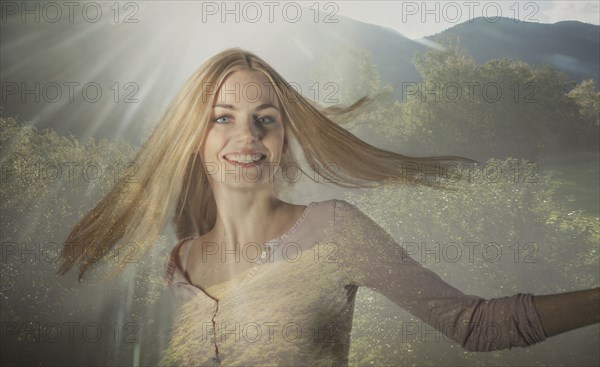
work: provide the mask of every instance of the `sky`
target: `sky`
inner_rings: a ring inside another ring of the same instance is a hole
[[[388,1],[339,1],[335,2],[336,9],[332,4],[327,11],[337,10],[338,14],[345,16],[367,23],[376,24],[396,30],[405,36],[412,39],[420,38],[438,33],[453,26],[470,20],[477,17],[484,17],[492,22],[499,16],[513,19],[517,22],[522,21],[544,23],[554,23],[567,20],[575,20],[596,25],[600,24],[600,1],[555,1],[551,0],[537,1],[517,1],[513,0],[495,1],[406,1],[390,0]]]

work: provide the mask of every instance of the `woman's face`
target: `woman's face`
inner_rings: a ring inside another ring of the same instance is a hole
[[[284,129],[281,110],[275,91],[268,79],[259,73],[250,71],[237,71],[227,77],[217,92],[210,119],[206,138],[200,152],[206,171],[212,182],[238,187],[249,187],[272,182],[282,156],[287,148],[284,142]]]

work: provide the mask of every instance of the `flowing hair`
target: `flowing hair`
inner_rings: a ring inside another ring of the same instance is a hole
[[[216,203],[208,182],[208,174],[197,152],[205,139],[213,104],[220,86],[231,73],[243,70],[257,72],[268,78],[280,103],[286,144],[298,148],[288,149],[282,157],[279,168],[292,166],[315,182],[320,178],[339,186],[353,188],[367,188],[391,179],[414,185],[425,185],[437,188],[445,188],[442,184],[423,179],[421,174],[426,168],[445,175],[446,164],[454,165],[458,162],[478,163],[472,159],[455,156],[410,157],[375,147],[365,142],[340,126],[351,119],[357,111],[375,99],[370,97],[364,97],[348,107],[320,108],[298,92],[264,61],[254,54],[239,48],[231,48],[217,54],[200,66],[185,83],[138,152],[134,161],[137,166],[136,182],[121,181],[90,211],[72,228],[61,253],[61,264],[56,274],[64,275],[78,260],[80,264],[78,280],[82,281],[85,272],[106,255],[121,241],[133,242],[144,251],[149,250],[157,235],[164,230],[170,218],[175,226],[177,239],[205,234],[214,226],[216,219]],[[314,172],[312,176],[296,163],[295,150],[299,152]],[[278,169],[275,189],[278,193],[285,179],[283,169]],[[95,256],[85,256],[91,251]],[[125,267],[124,261],[119,270]]]

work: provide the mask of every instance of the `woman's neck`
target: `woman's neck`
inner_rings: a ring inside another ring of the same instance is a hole
[[[252,190],[221,188],[217,192],[213,191],[217,207],[217,216],[215,225],[209,235],[218,243],[223,242],[228,245],[252,243],[261,244],[270,239],[277,236],[278,226],[285,217],[285,213],[289,205],[275,197],[271,190]]]

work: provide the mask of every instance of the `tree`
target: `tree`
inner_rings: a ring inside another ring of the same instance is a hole
[[[41,131],[29,123],[24,123],[12,117],[0,117],[0,139],[2,154],[0,197],[0,213],[2,252],[0,293],[3,325],[17,328],[3,342],[3,361],[9,364],[15,357],[22,366],[43,363],[63,365],[72,359],[75,366],[91,360],[109,362],[109,357],[130,361],[135,348],[143,349],[142,364],[156,364],[156,354],[161,352],[152,344],[167,336],[159,328],[167,326],[169,314],[153,312],[154,306],[168,310],[162,300],[165,289],[162,279],[162,267],[167,251],[166,236],[160,236],[152,252],[141,256],[135,243],[123,244],[98,264],[89,280],[78,285],[73,272],[63,277],[55,275],[59,262],[59,255],[69,231],[82,216],[120,179],[129,178],[135,185],[135,163],[131,161],[137,148],[125,140],[107,141],[90,139],[85,145],[72,136],[61,136],[49,129]],[[82,325],[92,325],[95,331],[102,331],[105,337],[91,344],[82,334]],[[129,269],[117,278],[106,279],[113,267],[122,262],[129,262]],[[54,336],[57,329],[64,334],[53,342],[47,341]],[[31,344],[32,329],[38,343]],[[72,353],[74,344],[82,354]],[[69,351],[68,355],[55,352],[60,349]],[[90,253],[86,257],[93,260],[96,254]],[[70,331],[73,339],[64,336]],[[71,325],[73,329],[67,330],[65,325]]]
[[[356,48],[341,48],[325,56],[322,62],[310,73],[317,86],[329,88],[335,98],[323,101],[326,106],[336,104],[349,105],[365,95],[378,97],[364,109],[340,121],[346,128],[367,140],[379,140],[379,144],[390,144],[392,149],[401,148],[403,153],[417,155],[466,155],[483,159],[504,156],[518,156],[533,159],[543,156],[561,157],[568,153],[596,151],[598,146],[600,99],[591,80],[577,85],[567,80],[564,73],[547,65],[534,66],[506,58],[491,60],[479,66],[455,38],[439,39],[441,47],[415,56],[414,63],[423,78],[421,82],[402,82],[402,102],[393,97],[392,81],[382,81],[369,53]]]

